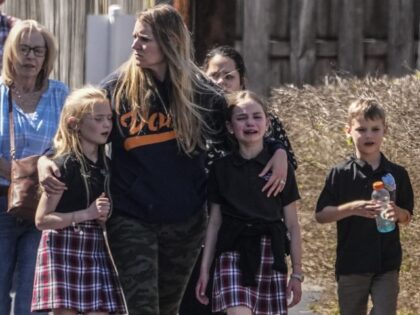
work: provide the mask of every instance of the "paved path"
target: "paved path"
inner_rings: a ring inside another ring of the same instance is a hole
[[[297,305],[290,309],[289,310],[288,314],[291,315],[313,315],[316,314],[312,312],[309,308],[311,304],[316,303],[319,299],[320,294],[322,290],[322,287],[313,284],[312,285],[310,281],[305,281],[303,284],[303,293],[301,302]]]

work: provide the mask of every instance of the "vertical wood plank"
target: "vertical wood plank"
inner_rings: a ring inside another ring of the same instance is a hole
[[[173,0],[173,5],[178,11],[182,16],[185,23],[191,30],[193,25],[192,12],[192,0]]]
[[[340,15],[338,50],[338,59],[340,71],[359,76],[363,74],[364,59],[363,54],[363,0],[342,0],[342,5]]]
[[[84,84],[85,44],[85,34],[87,14],[107,14],[109,5],[113,4],[117,4],[121,5],[124,12],[128,14],[133,14],[153,4],[153,0],[85,0],[87,1],[76,0],[7,0],[3,6],[2,11],[10,15],[15,16],[21,19],[34,19],[45,26],[55,35],[58,46],[58,56],[51,77],[64,82],[72,87],[79,87]]]
[[[243,33],[243,29],[244,9],[244,5],[243,0],[235,0],[236,4],[235,17],[236,22],[235,23],[235,39],[242,39]]]
[[[317,38],[329,40],[336,39],[338,36],[338,32],[339,16],[341,5],[341,0],[317,0],[316,3],[315,15],[316,15],[315,19],[316,35]]]
[[[331,38],[338,38],[339,34],[339,26],[341,22],[340,19],[340,12],[342,4],[342,0],[329,0],[331,1],[330,6],[330,14],[328,18],[331,22],[329,24],[329,33]]]
[[[165,3],[173,5],[171,4],[173,4],[173,0],[156,0],[154,1],[156,5],[159,4]],[[125,0],[121,0],[123,1]]]
[[[385,72],[386,58],[384,57],[379,56],[375,58],[367,58],[365,64],[366,71],[368,72],[370,76],[374,77],[378,77],[385,74]]]
[[[365,0],[364,9],[364,36],[368,38],[382,39],[386,39],[388,35],[388,14],[389,0]]]
[[[75,25],[79,25],[83,27],[76,27],[71,35],[72,39],[71,40],[72,45],[71,50],[72,54],[71,58],[74,68],[69,74],[69,84],[74,87],[81,87],[85,81],[84,73],[85,65],[85,54],[76,53],[79,51],[84,51],[85,49],[86,36],[87,16],[88,8],[87,1],[75,1],[74,8],[75,15],[72,20]]]
[[[290,35],[290,0],[273,0],[272,4],[269,16],[268,15],[269,21],[269,30],[271,38],[275,39],[284,40],[288,40]]]
[[[315,19],[316,13],[315,8],[316,2],[312,0],[294,0],[291,5],[291,15],[292,19],[291,24],[291,57],[290,55],[292,81],[297,85],[300,86],[306,83],[312,84],[315,79],[316,47],[315,35],[316,37]]]
[[[270,62],[270,64],[269,75],[271,79],[270,80],[270,85],[276,87],[276,86],[280,86],[282,81],[281,74],[281,65],[279,61],[278,60],[274,60]]]
[[[399,76],[411,72],[414,67],[414,24],[413,20],[414,16],[413,11],[414,9],[413,0],[389,0],[389,16],[388,39],[387,73],[393,76]]]
[[[235,40],[235,20],[236,14],[232,14],[236,11],[236,1],[214,0],[201,0],[196,2],[193,14],[194,26],[192,29],[195,51],[195,57],[198,64],[202,63],[207,52],[216,45],[233,45]]]
[[[59,31],[58,29],[59,23],[55,23],[57,11],[57,7],[58,3],[56,2],[52,3],[47,0],[43,0],[40,5],[41,11],[45,12],[43,18],[36,19],[42,24],[50,31],[55,35],[56,42],[58,47],[57,56],[53,70],[50,76],[57,79],[64,80],[59,76],[60,60],[61,60],[60,56],[61,52],[59,40]]]
[[[270,66],[270,85],[273,89],[274,88],[278,87],[284,84],[291,83],[290,72],[290,63],[288,59],[283,58],[279,58],[271,61]]]
[[[419,70],[420,72],[420,40],[419,41],[418,39],[417,50],[417,70]],[[419,34],[420,34],[420,22],[419,20],[418,30]],[[420,35],[419,36],[419,40],[420,39]]]
[[[331,0],[319,0],[316,4],[316,31],[317,37],[325,39],[330,38],[331,36],[330,31],[331,33],[331,24],[330,26],[331,21],[330,17],[331,7]]]
[[[139,1],[135,1],[119,0],[118,4],[122,7],[123,13],[123,14],[127,14],[134,15],[138,12],[143,10],[154,5],[154,3],[158,4],[158,2],[161,3],[165,3],[172,4],[173,1],[155,1],[149,0]]]
[[[249,86],[253,91],[267,96],[269,85],[268,75],[269,71],[269,22],[267,17],[269,14],[271,7],[271,0],[261,0],[257,1],[253,0],[244,0],[244,17],[243,52],[243,57],[248,69],[249,77]]]
[[[327,76],[331,75],[337,72],[337,64],[336,59],[330,58],[320,58],[316,60],[315,73],[315,84],[323,84],[325,81]]]

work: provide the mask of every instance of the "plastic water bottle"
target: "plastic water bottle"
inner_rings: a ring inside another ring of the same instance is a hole
[[[390,173],[388,173],[382,177],[382,181],[384,184],[385,189],[388,190],[388,191],[390,195],[390,200],[395,202],[396,200],[396,182],[392,174]]]
[[[376,218],[376,223],[378,231],[382,233],[387,233],[393,231],[395,228],[395,223],[391,220],[385,219],[385,213],[388,207],[390,199],[390,195],[387,189],[385,189],[383,181],[373,182],[373,187],[372,198],[375,202],[380,204],[382,209],[380,213]]]

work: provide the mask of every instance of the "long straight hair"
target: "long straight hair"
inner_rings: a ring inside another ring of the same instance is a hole
[[[83,153],[80,136],[80,132],[78,127],[86,115],[93,112],[93,106],[98,103],[110,105],[105,91],[91,86],[86,86],[72,92],[67,98],[61,113],[58,129],[53,140],[53,146],[55,150],[53,158],[61,157],[68,154],[75,157],[80,164],[80,170],[82,177],[86,194],[86,198],[89,206],[90,199],[92,192],[86,176],[84,176],[89,174],[88,162]],[[104,190],[111,203],[110,217],[112,210],[112,201],[110,189],[110,166],[106,157],[105,150],[105,145],[101,144],[98,148],[98,159],[103,163],[104,171]],[[69,123],[69,118],[73,118],[73,123]]]
[[[202,111],[207,110],[194,101],[194,87],[201,87],[205,90],[212,89],[200,80],[201,71],[194,63],[190,34],[178,12],[170,5],[162,4],[138,13],[137,22],[147,23],[151,27],[153,34],[163,53],[168,67],[168,74],[171,82],[170,99],[167,107],[172,117],[178,145],[186,154],[190,154],[198,147],[205,148],[205,143],[203,135],[209,128],[203,118]],[[121,74],[118,80],[114,94],[115,105],[117,113],[121,113],[123,100],[127,100],[132,112],[132,119],[130,125],[131,130],[135,129],[136,122],[147,120],[151,104],[151,97],[156,88],[151,71],[137,66],[134,53],[128,61],[120,67]]]
[[[78,160],[82,161],[84,160],[81,143],[80,135],[78,126],[87,114],[92,113],[94,104],[99,103],[109,104],[105,91],[91,86],[86,86],[86,87],[76,90],[69,94],[66,100],[61,113],[58,129],[53,140],[54,151],[55,151],[54,157],[58,157],[67,154],[74,154]],[[74,117],[74,124],[69,124],[69,118]]]

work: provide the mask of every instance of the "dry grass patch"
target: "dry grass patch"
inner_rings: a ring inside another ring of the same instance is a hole
[[[375,97],[386,109],[389,130],[383,145],[383,151],[388,158],[405,167],[409,172],[415,195],[415,204],[420,205],[420,74],[397,79],[383,78],[379,79],[367,78],[362,80],[334,78],[321,87],[305,86],[301,89],[291,86],[273,90],[271,99],[272,109],[278,114],[285,126],[299,162],[297,174],[302,199],[301,204],[301,221],[304,243],[304,268],[308,277],[326,288],[321,300],[313,309],[321,314],[337,314],[334,274],[335,249],[336,241],[335,224],[319,225],[313,218],[315,204],[330,168],[350,155],[354,150],[347,145],[344,132],[347,108],[350,102],[360,96]],[[419,288],[420,278],[420,236],[419,211],[409,226],[401,228],[401,237],[404,256],[400,279],[399,314],[420,314],[420,292]]]

